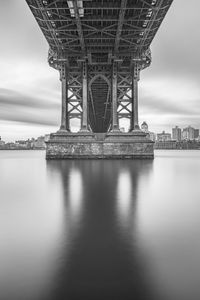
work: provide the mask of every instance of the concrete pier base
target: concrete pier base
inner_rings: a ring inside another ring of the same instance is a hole
[[[139,130],[127,133],[117,132],[101,133],[83,132],[73,133],[66,131],[61,130],[57,132],[50,135],[50,139],[46,143],[46,159],[133,159],[137,158],[142,159],[153,159],[154,155],[153,142],[147,138],[145,133]]]

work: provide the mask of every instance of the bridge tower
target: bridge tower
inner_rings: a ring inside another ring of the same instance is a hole
[[[48,59],[49,65],[59,71],[62,91],[61,120],[60,128],[56,133],[52,133],[48,142],[46,155],[47,159],[62,158],[153,158],[153,142],[149,140],[144,132],[140,130],[138,119],[138,85],[141,70],[149,66],[151,62],[151,56],[150,45],[173,0],[70,0],[26,0],[33,14],[49,44],[49,52]],[[75,133],[70,130],[70,122],[74,118],[80,121],[80,130]],[[129,129],[126,133],[120,129],[120,121],[125,118],[129,120]]]

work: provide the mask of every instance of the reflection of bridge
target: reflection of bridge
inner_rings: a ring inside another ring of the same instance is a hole
[[[144,220],[149,220],[145,213],[149,208],[145,201],[147,196],[148,184],[153,175],[153,162],[149,160],[121,161],[79,161],[47,161],[48,188],[57,187],[49,199],[58,199],[48,206],[57,205],[52,222],[56,220],[56,224],[59,230],[52,230],[60,244],[55,255],[63,260],[54,268],[55,274],[50,273],[53,280],[52,286],[55,293],[51,300],[76,299],[134,300],[151,300],[155,298],[154,284],[149,285],[149,266],[144,261],[148,260],[148,256],[143,247],[143,243],[146,237],[144,230]]]
[[[74,0],[70,1],[64,0],[26,0],[50,46],[49,55],[49,64],[60,71],[60,77],[62,84],[62,114],[60,130],[56,134],[52,134],[50,140],[47,144],[47,157],[72,157],[84,155],[88,158],[91,154],[100,157],[105,157],[107,153],[109,157],[113,155],[117,157],[132,157],[136,155],[148,157],[153,157],[153,146],[139,130],[138,119],[138,83],[140,71],[151,64],[151,53],[149,47],[173,0]],[[73,117],[81,120],[80,132],[76,134],[70,133],[70,121]],[[123,118],[128,118],[130,122],[130,133],[120,133],[119,128],[119,121]],[[93,133],[108,133],[103,141],[99,141],[99,134]],[[108,145],[113,143],[112,151],[107,151]],[[122,142],[117,147],[116,140]],[[128,148],[123,146],[128,143]]]

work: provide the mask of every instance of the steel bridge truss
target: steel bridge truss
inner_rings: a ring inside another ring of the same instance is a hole
[[[26,0],[33,14],[50,46],[48,60],[50,65],[60,71],[60,77],[62,84],[62,111],[61,130],[70,130],[70,119],[75,118],[81,119],[81,130],[97,132],[103,132],[119,130],[119,120],[127,117],[130,121],[130,130],[138,129],[138,83],[140,71],[150,65],[151,59],[150,45],[166,14],[173,0],[48,0]]]

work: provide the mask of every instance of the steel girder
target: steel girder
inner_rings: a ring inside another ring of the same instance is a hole
[[[87,77],[88,82],[87,86],[88,90],[88,118],[89,124],[92,130],[98,132],[106,132],[110,128],[111,122],[112,88],[111,71],[113,62],[118,60],[117,89],[117,107],[118,119],[125,117],[131,119],[133,115],[133,104],[132,100],[133,90],[133,77],[132,70],[136,64],[139,71],[149,66],[151,62],[151,58],[150,45],[166,14],[173,0],[73,0],[69,1],[65,0],[26,0],[49,45],[49,53],[48,60],[50,65],[61,72],[63,63],[67,67],[68,73],[68,88],[67,111],[69,119],[74,118],[82,118],[83,89],[82,82],[82,65],[81,61],[87,61],[88,66]]]
[[[82,1],[76,0],[69,1],[65,0],[26,0],[33,14],[45,36],[50,46],[52,53],[53,51],[58,59],[68,59],[72,65],[74,60],[70,60],[70,56],[84,57],[91,54],[91,64],[93,61],[93,53],[98,53],[100,58],[102,53],[110,53],[114,56],[130,57],[134,55],[140,55],[148,49],[173,0],[86,0]],[[79,2],[82,2],[83,7],[80,14]],[[72,13],[71,4],[73,8],[73,15]]]

